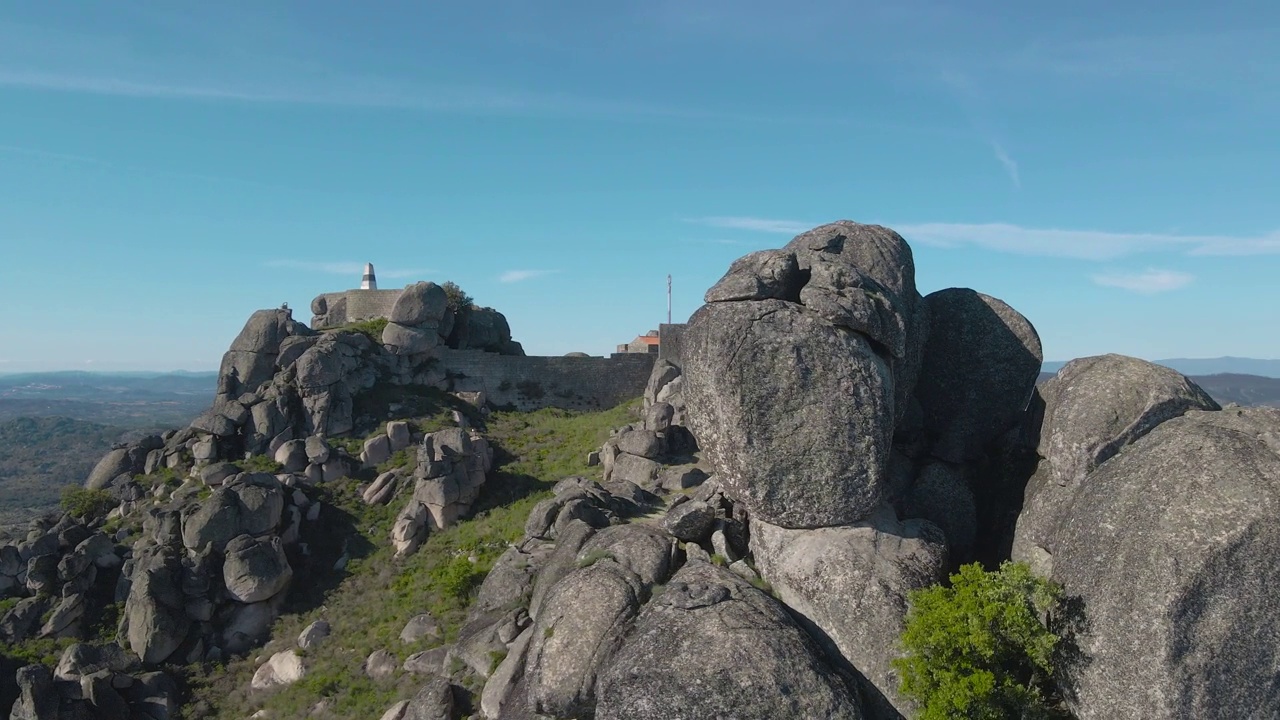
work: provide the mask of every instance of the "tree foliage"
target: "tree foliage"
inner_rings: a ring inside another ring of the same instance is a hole
[[[62,489],[60,504],[63,510],[75,517],[87,520],[92,520],[104,517],[119,504],[111,493],[105,490],[89,489],[77,486],[67,486]]]
[[[471,309],[474,305],[474,299],[470,296],[458,285],[452,281],[446,281],[441,286],[447,297],[447,307],[456,313]]]
[[[893,662],[901,678],[901,693],[920,705],[920,720],[964,718],[976,720],[1063,718],[1051,684],[1058,638],[1041,620],[1057,605],[1062,588],[1033,574],[1026,564],[1006,562],[996,572],[987,572],[978,564],[964,565],[951,578],[951,586],[935,586],[911,592],[902,643],[907,655]]]

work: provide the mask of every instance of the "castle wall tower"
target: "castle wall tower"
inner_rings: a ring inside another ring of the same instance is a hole
[[[363,290],[377,290],[377,284],[373,266],[371,263],[366,263],[362,279],[361,288]]]

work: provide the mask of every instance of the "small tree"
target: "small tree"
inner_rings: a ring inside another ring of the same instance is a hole
[[[109,491],[94,489],[88,489],[77,486],[67,486],[62,489],[60,503],[62,509],[75,517],[91,521],[105,516],[119,504]]]
[[[441,286],[445,292],[447,297],[447,307],[456,313],[471,309],[474,305],[474,300],[462,288],[452,281],[446,281]]]
[[[1057,603],[1062,588],[1033,574],[1026,564],[1006,562],[995,572],[985,572],[978,563],[962,566],[957,574],[951,576],[951,587],[935,586],[911,592],[902,643],[907,654],[892,663],[901,676],[901,693],[920,704],[919,720],[948,720],[961,717],[975,720],[1032,719],[1065,717],[1052,693],[1053,656],[1060,638],[1045,627],[1041,620]]]

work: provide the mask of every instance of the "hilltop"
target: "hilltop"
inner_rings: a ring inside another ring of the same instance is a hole
[[[384,323],[312,330],[283,309],[254,312],[224,357],[211,407],[185,426],[135,439],[106,453],[56,514],[0,548],[0,657],[18,669],[14,717],[261,718],[555,718],[563,720],[821,717],[876,720],[954,716],[957,706],[992,717],[1242,717],[1280,704],[1275,678],[1280,607],[1270,591],[1280,566],[1280,410],[1223,407],[1195,382],[1168,367],[1116,354],[1075,359],[1045,381],[1037,328],[1010,304],[968,288],[919,293],[911,247],[891,229],[842,221],[801,233],[785,246],[735,260],[663,357],[629,358],[537,358],[449,346],[443,289],[419,282],[396,294]],[[981,650],[995,627],[1021,617],[1023,635],[977,659],[936,666],[903,643],[910,624],[958,578],[995,575],[1015,581],[976,609],[933,606],[944,634],[961,633]],[[1018,669],[1017,652],[1036,652],[1035,670]],[[904,681],[906,671],[922,670],[936,687]]]

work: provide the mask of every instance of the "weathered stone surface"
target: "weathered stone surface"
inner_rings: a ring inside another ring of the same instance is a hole
[[[511,712],[504,712],[505,708],[526,702],[525,696],[516,696],[514,690],[523,678],[529,649],[533,635],[533,630],[530,626],[516,640],[499,666],[486,682],[481,697],[480,707],[483,717],[496,719],[511,716]],[[511,707],[510,710],[526,710],[527,707]]]
[[[1194,409],[1216,410],[1219,406],[1198,387],[1177,372],[1139,359],[1116,355],[1105,355],[1074,360],[1038,389],[1045,403],[1038,453],[1044,458],[1027,488],[1015,535],[1014,555],[1039,566],[1044,558],[1034,548],[1043,546],[1056,523],[1056,513],[1093,470],[1162,423]]]
[[[708,539],[714,527],[716,519],[716,509],[705,502],[695,500],[683,503],[671,509],[662,520],[662,527],[677,539],[687,542],[701,542]]]
[[[439,624],[433,616],[424,613],[415,616],[407,622],[399,636],[401,641],[405,643],[415,643],[427,638],[439,638],[441,634]]]
[[[394,323],[388,323],[382,333],[382,343],[395,353],[402,355],[413,355],[430,352],[440,345],[440,337],[435,328],[426,328],[410,327]]]
[[[898,679],[891,666],[905,619],[908,592],[944,580],[948,554],[942,533],[928,521],[912,520],[899,524],[890,508],[881,508],[873,517],[857,525],[793,531],[752,519],[750,545],[759,571],[786,604],[822,630],[838,651],[875,686],[865,689],[874,699],[877,693],[886,697],[901,712],[908,714],[908,707],[897,697]]]
[[[439,323],[446,310],[448,299],[443,288],[432,282],[418,282],[406,286],[394,304],[388,318],[390,322],[413,326],[428,323]]]
[[[1199,387],[1176,371],[1140,359],[1112,354],[1072,360],[1039,389],[1046,404],[1039,453],[1049,462],[1052,480],[1061,486],[1074,485],[1084,481],[1086,475],[1122,449],[1164,422],[1192,410],[1219,410],[1219,406]]]
[[[998,299],[968,289],[954,288],[932,293],[924,299],[930,315],[930,330],[915,394],[924,413],[925,430],[932,443],[930,450],[934,456],[956,464],[979,458],[986,446],[1016,423],[1031,397],[1043,360],[1040,340],[1032,324],[1014,309]]]
[[[305,439],[305,452],[308,462],[321,465],[329,459],[331,453],[331,449],[327,442],[323,437],[316,435],[312,435]]]
[[[642,487],[653,486],[655,480],[662,471],[662,465],[651,459],[629,454],[620,454],[615,458],[608,474],[609,478],[615,480],[626,480]]]
[[[297,644],[300,649],[307,650],[316,647],[326,639],[331,633],[331,624],[324,620],[317,620],[308,625],[299,635],[297,639]]]
[[[302,472],[309,463],[307,449],[307,442],[299,439],[285,441],[274,453],[274,460],[284,466],[286,472]]]
[[[1081,720],[1128,717],[1163,719],[1201,717],[1258,717],[1259,708],[1280,708],[1280,687],[1273,670],[1280,665],[1280,605],[1273,590],[1280,582],[1280,524],[1280,410],[1268,409],[1193,411],[1165,422],[1090,473],[1084,482],[1054,494],[1053,520],[1036,549],[1045,554],[1054,579],[1063,585],[1079,626],[1078,659],[1065,667],[1072,709]]]
[[[411,444],[411,432],[409,424],[404,421],[393,421],[388,423],[386,433],[389,439],[391,452],[394,453],[406,448]]]
[[[663,449],[661,440],[654,430],[634,429],[621,432],[617,438],[618,449],[623,453],[651,459],[656,459],[661,456]]]
[[[857,521],[871,512],[882,499],[893,424],[893,380],[888,366],[860,334],[837,328],[795,304],[774,300],[707,304],[693,315],[684,336],[684,376],[690,425],[728,494],[745,504],[754,517],[788,527],[816,527]]]
[[[391,453],[390,439],[385,435],[377,435],[367,440],[364,444],[361,457],[366,467],[372,467],[385,462],[390,459]]]
[[[664,591],[645,606],[623,644],[599,677],[595,715],[596,720],[624,720],[734,718],[741,720],[774,720],[778,718],[844,718],[858,720],[863,717],[857,691],[826,662],[816,644],[795,624],[782,605],[726,570],[701,562],[688,564],[675,575]]]
[[[748,254],[734,261],[725,275],[705,293],[704,303],[732,301],[774,299],[797,301],[802,283],[801,275],[794,252],[781,250],[763,250]]]
[[[400,664],[393,654],[383,648],[370,654],[363,664],[362,670],[365,675],[374,680],[385,680],[394,676]]]
[[[969,561],[973,549],[977,532],[977,513],[973,493],[967,483],[962,469],[940,462],[934,462],[922,469],[905,503],[905,517],[927,520],[940,528],[945,536],[953,566]]]
[[[131,650],[147,664],[157,664],[167,660],[185,639],[192,623],[186,611],[186,600],[181,590],[181,565],[173,550],[165,548],[151,556],[139,559],[132,576],[131,588],[124,609],[125,634]]]
[[[567,576],[551,589],[534,625],[528,663],[529,698],[535,712],[562,717],[575,717],[590,713],[594,706],[596,677],[620,644],[626,623],[636,615],[644,598],[644,592],[638,578],[612,560],[602,559]]]
[[[42,665],[27,665],[18,670],[15,678],[19,695],[9,715],[10,720],[57,720],[59,716],[59,705],[58,694],[55,689],[53,678],[48,668]]]
[[[251,687],[255,690],[265,690],[270,688],[292,684],[302,679],[306,673],[304,663],[294,650],[287,650],[275,654],[256,671],[251,681]]]
[[[114,478],[133,469],[127,448],[119,448],[109,452],[101,458],[90,473],[85,483],[85,487],[89,489],[101,489],[107,487]]]
[[[670,535],[650,526],[636,523],[630,523],[605,528],[594,534],[582,547],[578,554],[578,564],[582,565],[603,559],[611,560],[636,575],[646,590],[667,580],[672,569],[672,559],[675,543]]]
[[[273,597],[286,588],[294,575],[284,551],[282,543],[278,537],[259,539],[246,535],[241,535],[229,542],[226,548],[226,557],[223,567],[223,578],[228,594],[238,601],[244,603],[256,603]]]
[[[448,681],[443,678],[438,677],[429,679],[404,708],[404,713],[401,720],[452,720],[455,714],[455,699],[453,690]]]

